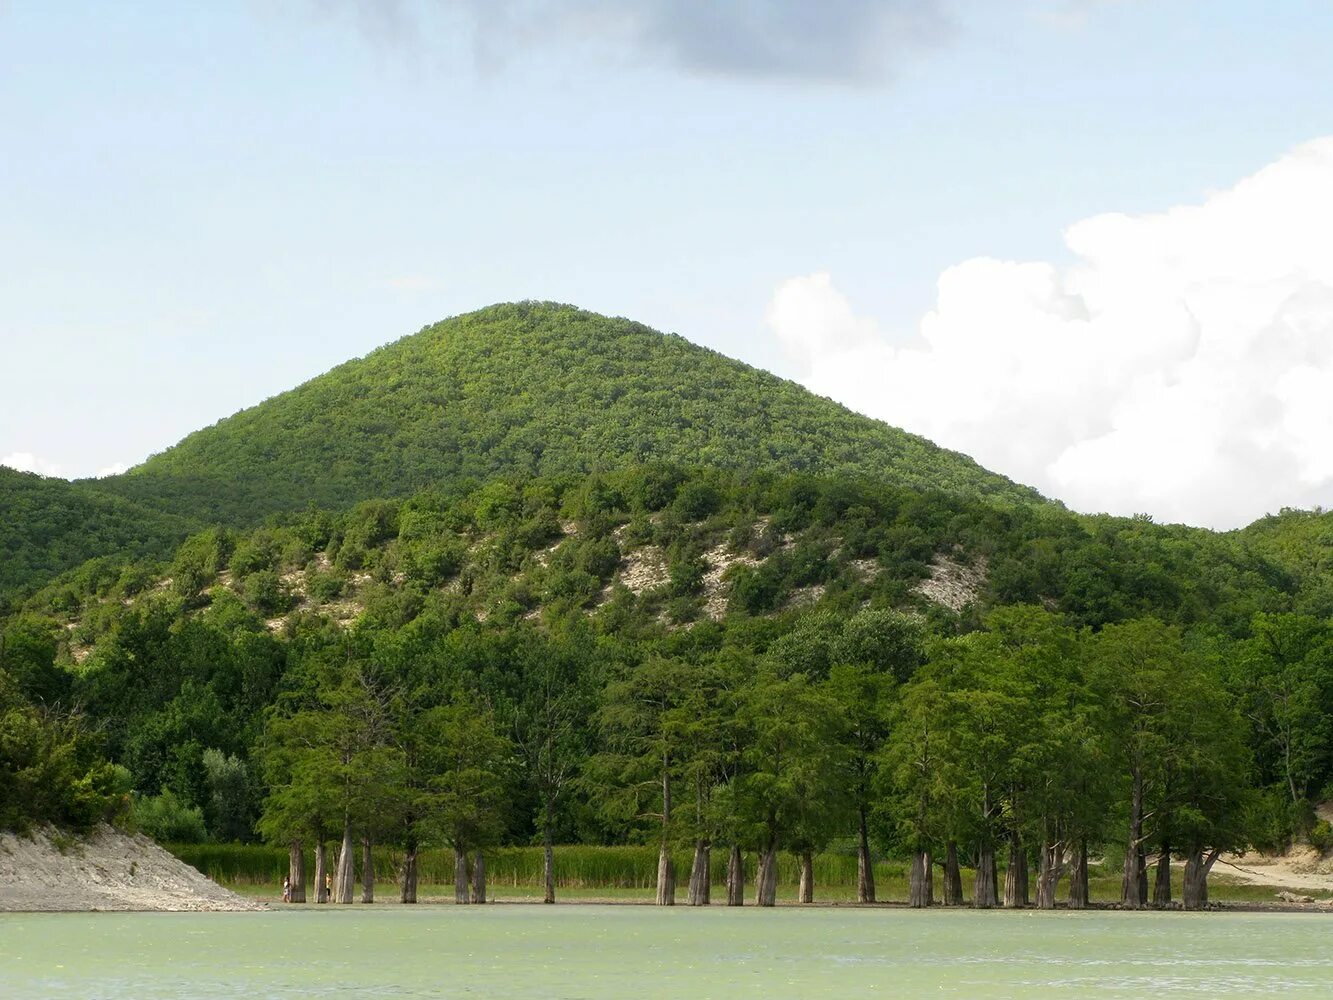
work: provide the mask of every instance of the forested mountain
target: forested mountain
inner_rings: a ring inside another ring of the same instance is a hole
[[[235,525],[256,523],[269,513],[304,509],[309,503],[336,510],[367,499],[407,495],[423,488],[508,473],[539,474],[599,471],[647,461],[703,464],[719,468],[861,474],[898,485],[1025,501],[1038,500],[1036,493],[982,469],[973,460],[856,413],[780,378],[642,325],[551,303],[519,303],[495,306],[438,323],[190,436],[122,476],[99,480],[94,486],[166,510]]]
[[[198,433],[120,478],[72,484],[0,470],[0,586],[12,594],[0,621],[0,785],[58,794],[0,793],[0,825],[51,819],[77,826],[128,808],[154,833],[172,837],[269,840],[299,847],[342,837],[339,896],[349,889],[353,837],[401,850],[405,900],[420,846],[451,845],[466,875],[469,853],[496,843],[661,841],[663,859],[685,844],[706,869],[711,843],[760,854],[759,899],[771,903],[777,850],[809,858],[828,846],[913,859],[912,901],[930,900],[927,872],[943,858],[946,899],[960,900],[959,857],[976,869],[979,906],[999,901],[996,854],[1007,855],[1006,901],[1027,900],[1026,866],[1037,865],[1039,905],[1051,905],[1062,873],[1086,903],[1088,850],[1124,861],[1126,906],[1146,903],[1148,857],[1185,859],[1191,904],[1206,903],[1206,873],[1222,850],[1322,836],[1311,805],[1333,792],[1333,514],[1287,511],[1231,533],[1070,512],[951,453],[677,338],[560,305],[498,306],[434,326]]]

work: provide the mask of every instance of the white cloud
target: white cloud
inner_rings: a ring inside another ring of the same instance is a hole
[[[116,462],[111,465],[98,470],[95,477],[100,478],[122,474],[130,469],[130,465],[124,462]]]
[[[1160,519],[1231,528],[1284,506],[1312,506],[1333,500],[1333,228],[1333,137],[1305,144],[1247,179],[1198,203],[1151,215],[1107,214],[1079,221],[1064,236],[1077,261],[1070,266],[979,258],[953,266],[940,275],[936,306],[921,322],[918,341],[896,348],[846,300],[826,273],[793,278],[776,289],[767,317],[780,342],[803,368],[802,382],[857,409],[971,454],[982,464],[1039,488],[1079,509],[1151,513]]]
[[[57,477],[62,475],[61,468],[58,464],[47,462],[31,452],[13,452],[0,459],[0,466],[5,466],[19,471],[36,473],[48,477]]]

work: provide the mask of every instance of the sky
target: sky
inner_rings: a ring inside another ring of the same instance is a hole
[[[1231,529],[1286,506],[1333,506],[1333,67],[1333,5],[1320,0],[731,0],[238,0],[227,5],[0,0],[0,464],[74,478],[130,467],[195,430],[442,318],[499,301],[546,298],[636,319],[796,380],[853,408],[936,440],[1074,507]]]

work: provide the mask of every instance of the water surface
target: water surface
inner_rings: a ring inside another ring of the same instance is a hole
[[[820,908],[666,910],[641,906],[478,906],[295,908],[262,913],[0,915],[0,998],[277,998],[316,997],[657,998],[955,997],[976,1000],[1021,997],[1140,998],[1163,997],[1333,998],[1333,917],[1319,914],[1159,914],[930,911]]]

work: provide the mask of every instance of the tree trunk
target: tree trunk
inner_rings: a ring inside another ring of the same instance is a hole
[[[543,903],[548,904],[555,904],[555,887],[552,830],[552,803],[548,800],[546,804],[546,814],[543,829],[543,860],[544,896]]]
[[[925,908],[933,905],[933,861],[929,848],[915,851],[912,857],[909,881],[909,903],[912,908]]]
[[[987,844],[979,849],[977,866],[975,874],[973,906],[977,908],[992,908],[998,905],[996,879],[996,866],[993,846]]]
[[[778,871],[777,846],[775,842],[771,841],[761,850],[758,871],[756,882],[756,905],[763,907],[771,907],[776,905],[776,891]]]
[[[1135,773],[1133,779],[1128,837],[1122,881],[1122,905],[1128,909],[1140,909],[1146,900],[1146,872],[1143,868],[1145,857],[1142,845],[1143,809],[1143,786],[1142,775]]]
[[[663,842],[660,846],[656,882],[656,905],[671,906],[675,904],[676,884],[676,872],[670,849],[667,843]]]
[[[727,869],[727,906],[743,906],[745,882],[744,857],[741,848],[738,844],[733,844],[730,850]]]
[[[669,842],[671,817],[671,791],[669,765],[669,757],[664,754],[662,762],[662,828],[656,886],[656,904],[664,906],[671,906],[675,905],[676,873]]]
[[[470,900],[470,875],[467,851],[455,845],[455,904],[468,904]]]
[[[1010,831],[1007,865],[1004,889],[1004,907],[1009,908],[1021,908],[1029,905],[1028,870],[1027,856],[1018,831],[1015,829]]]
[[[1070,875],[1070,882],[1068,900],[1068,907],[1072,910],[1082,910],[1087,908],[1089,899],[1088,882],[1088,876],[1087,843],[1086,838],[1081,838],[1076,849],[1073,864]]]
[[[338,904],[352,904],[355,882],[354,843],[350,821],[346,820],[335,875],[335,899]]]
[[[485,904],[487,900],[487,889],[485,859],[482,851],[478,850],[475,855],[472,873],[471,902],[475,904]]]
[[[404,904],[415,904],[417,900],[418,864],[417,850],[414,844],[408,848],[404,858],[401,871],[400,894],[400,902]]]
[[[288,876],[290,888],[290,903],[306,903],[306,884],[303,845],[302,840],[296,839],[289,842],[289,871]]]
[[[692,906],[706,906],[710,904],[711,894],[711,844],[706,840],[701,839],[696,842],[688,890],[688,904]]]
[[[869,848],[866,809],[863,804],[859,811],[858,874],[858,903],[876,903],[876,888],[874,879],[873,864]]]
[[[370,904],[374,902],[375,878],[371,840],[367,837],[362,839],[362,903]]]
[[[1042,845],[1039,857],[1038,883],[1036,904],[1039,909],[1055,909],[1058,886],[1064,870],[1064,850],[1062,844],[1048,841]]]
[[[814,883],[812,851],[806,849],[799,852],[799,874],[798,903],[813,903]]]
[[[322,837],[316,843],[315,863],[316,903],[328,903],[327,870],[327,849]]]
[[[1220,855],[1220,850],[1215,850],[1205,855],[1202,849],[1192,849],[1187,857],[1184,874],[1183,893],[1183,905],[1186,910],[1197,910],[1206,909],[1208,905],[1208,889],[1207,880],[1210,872]]]
[[[948,906],[962,906],[964,901],[960,866],[958,860],[956,841],[950,840],[947,844],[944,871],[944,892],[943,905]]]
[[[1171,907],[1172,901],[1170,845],[1164,841],[1157,863],[1156,868],[1152,902],[1154,907],[1158,909],[1166,909]]]

